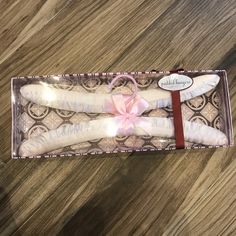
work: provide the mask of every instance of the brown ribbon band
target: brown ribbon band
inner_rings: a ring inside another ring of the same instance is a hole
[[[172,101],[172,105],[174,121],[174,125],[176,144],[176,148],[178,149],[182,149],[185,147],[184,136],[183,125],[181,108],[180,97],[180,91],[172,91],[171,93]]]
[[[183,125],[181,108],[180,95],[180,91],[173,91],[171,92],[172,102],[173,114],[174,122],[174,126],[176,143],[176,147],[177,149],[181,149],[185,148],[184,136]],[[184,71],[184,69],[183,68],[180,68],[176,69],[170,70],[170,73],[177,73],[180,71]],[[153,70],[151,71],[160,72],[157,70]]]

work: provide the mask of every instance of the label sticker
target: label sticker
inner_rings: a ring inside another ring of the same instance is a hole
[[[175,91],[182,90],[186,89],[192,86],[193,82],[193,80],[189,77],[188,76],[174,73],[175,74],[173,74],[166,76],[165,76],[158,81],[158,83],[159,87],[165,90],[171,91]]]

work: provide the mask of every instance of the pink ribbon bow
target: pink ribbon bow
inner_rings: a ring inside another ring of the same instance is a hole
[[[118,132],[119,135],[126,135],[124,136],[130,135],[134,132],[135,124],[141,126],[141,122],[143,125],[143,120],[140,116],[149,106],[148,102],[139,95],[137,93],[137,84],[133,77],[132,77],[128,75],[120,75],[116,77],[115,77],[110,85],[111,86],[112,86],[114,82],[121,78],[126,77],[127,77],[133,81],[135,86],[135,90],[133,94],[133,95],[116,94],[112,95],[112,101],[106,104],[106,108],[107,112],[114,114],[119,127]]]

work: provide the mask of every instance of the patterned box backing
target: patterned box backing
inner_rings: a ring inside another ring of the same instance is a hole
[[[86,93],[94,93],[98,92],[109,93],[108,84],[116,74],[106,73],[100,74],[85,74],[33,77],[20,77],[12,79],[12,89],[14,94],[13,109],[13,158],[17,158],[19,146],[24,140],[40,134],[49,130],[57,128],[66,124],[73,124],[78,122],[104,118],[113,115],[105,114],[96,114],[78,113],[41,106],[28,101],[21,96],[19,91],[21,86],[42,81],[49,83],[54,87]],[[227,105],[227,93],[225,85],[226,78],[224,72],[218,71],[217,73],[222,79],[215,89],[205,94],[182,103],[181,107],[182,111],[183,119],[196,122],[202,123],[220,130],[227,134],[230,140],[231,134],[229,130],[230,123],[230,119],[227,114],[230,109]],[[160,137],[140,136],[128,136],[126,137],[105,138],[81,143],[48,153],[48,155],[78,155],[82,154],[124,151],[131,151],[135,149],[142,150],[150,150],[171,149],[175,148],[175,139],[164,139]],[[138,84],[140,90],[158,87],[158,80],[163,77],[166,73],[132,73]],[[143,116],[168,117],[173,117],[172,108],[166,108],[152,110],[143,114]],[[120,92],[128,94],[132,93],[132,83],[124,80],[116,84],[113,92]],[[214,73],[215,72],[185,72],[185,74],[193,78],[199,75]],[[207,147],[200,144],[185,142],[186,148],[200,148]]]

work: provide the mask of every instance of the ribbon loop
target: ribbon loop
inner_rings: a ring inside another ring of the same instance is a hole
[[[106,110],[111,113],[115,115],[116,115],[116,119],[119,124],[119,126],[118,133],[126,136],[132,134],[134,130],[135,126],[135,123],[140,121],[139,120],[141,119],[140,115],[149,107],[149,105],[147,101],[137,94],[137,83],[135,79],[131,76],[129,75],[117,75],[112,81],[110,85],[110,89],[112,89],[112,87],[116,81],[125,77],[129,78],[134,84],[135,88],[135,89],[132,95],[116,94],[112,94],[112,102],[109,102],[106,107]]]
[[[137,94],[138,89],[136,80],[131,76],[130,75],[126,75],[120,74],[122,75],[118,75],[115,77],[113,79],[109,85],[110,91],[111,91],[115,83],[116,82],[121,79],[126,78],[130,79],[133,83],[134,85],[134,87],[135,91],[134,89],[132,96],[128,99],[132,100]]]

